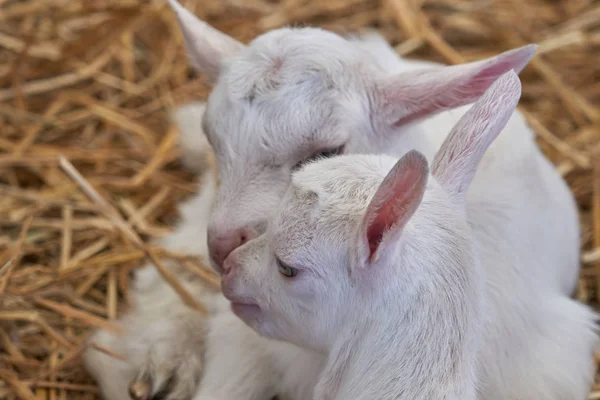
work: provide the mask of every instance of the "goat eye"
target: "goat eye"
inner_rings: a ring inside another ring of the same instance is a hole
[[[278,258],[276,259],[278,267],[280,273],[286,277],[291,278],[297,275],[297,269],[291,267],[284,263]]]
[[[294,166],[294,170],[298,169],[307,162],[322,158],[328,158],[336,156],[342,154],[344,150],[345,145],[341,145],[340,147],[327,149],[319,151],[313,154],[309,157],[305,159],[298,163]]]
[[[310,158],[329,158],[338,155],[342,154],[343,150],[344,150],[344,146],[340,146],[340,147],[332,149],[325,150],[317,153]]]

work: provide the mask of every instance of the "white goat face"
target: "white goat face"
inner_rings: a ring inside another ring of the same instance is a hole
[[[468,230],[460,212],[450,207],[447,195],[433,180],[425,193],[426,168],[412,202],[410,215],[419,207],[412,219],[393,238],[388,239],[387,247],[372,255],[370,231],[365,228],[366,210],[382,182],[397,161],[393,157],[353,155],[337,157],[312,163],[293,175],[293,180],[265,234],[233,252],[224,263],[223,292],[232,301],[234,312],[253,328],[265,336],[288,341],[319,351],[325,351],[351,318],[364,318],[363,311],[377,306],[378,296],[383,293],[411,293],[415,281],[433,266],[447,265],[450,253],[458,264],[470,258]],[[393,268],[375,268],[370,264],[395,263]],[[403,303],[402,296],[395,295],[395,302]],[[381,241],[375,238],[372,243],[377,247]]]
[[[233,303],[233,310],[247,323],[260,333],[273,338],[291,341],[306,347],[324,349],[341,326],[347,312],[346,308],[353,286],[349,267],[356,243],[355,235],[369,201],[386,172],[394,163],[395,159],[365,158],[358,156],[342,156],[309,164],[294,175],[293,180],[265,234],[233,252],[224,264],[223,292]],[[255,306],[244,306],[237,303],[253,304]]]
[[[407,151],[415,146],[402,133],[414,122],[443,110],[472,103],[502,74],[513,69],[518,72],[527,64],[535,50],[535,46],[528,46],[474,63],[387,75],[371,54],[354,42],[317,28],[279,29],[265,33],[246,46],[199,20],[174,0],[169,1],[178,18],[191,63],[214,84],[204,118],[204,130],[216,153],[218,163],[220,187],[209,227],[209,248],[214,267],[220,271],[223,262],[231,251],[265,231],[268,220],[289,185],[291,173],[307,160],[344,153],[384,153],[402,148]]]
[[[209,229],[213,237],[227,237],[242,228],[247,240],[265,231],[265,222],[277,206],[289,183],[291,173],[308,160],[344,153],[370,149],[368,138],[371,128],[368,120],[359,121],[356,116],[369,115],[364,79],[349,77],[356,68],[355,61],[361,53],[342,38],[328,32],[311,29],[274,31],[260,37],[237,55],[228,59],[209,99],[204,119],[204,130],[215,151],[219,169],[220,187]],[[226,250],[213,257],[220,265],[231,249]],[[324,59],[323,53],[339,62],[332,66]]]

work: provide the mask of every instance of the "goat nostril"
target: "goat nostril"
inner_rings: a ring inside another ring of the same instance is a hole
[[[252,231],[249,231],[245,229],[237,229],[239,230],[229,232],[226,234],[217,236],[214,232],[209,239],[209,251],[212,258],[216,264],[222,268],[225,260],[234,250],[252,240],[254,236]]]

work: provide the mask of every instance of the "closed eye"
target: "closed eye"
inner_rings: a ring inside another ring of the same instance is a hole
[[[305,164],[309,162],[317,160],[323,158],[330,158],[344,153],[345,145],[342,145],[338,147],[320,150],[314,153],[310,156],[297,163],[293,168],[295,171],[301,167]]]
[[[276,260],[279,272],[284,276],[288,278],[292,278],[296,276],[298,272],[298,270],[288,265],[278,258],[276,256]]]

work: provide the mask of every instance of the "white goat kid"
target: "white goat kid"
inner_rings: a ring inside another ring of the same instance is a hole
[[[499,79],[457,124],[435,157],[429,177],[426,158],[413,150],[397,161],[389,156],[348,155],[310,163],[293,175],[291,184],[265,234],[234,251],[224,263],[223,290],[237,314],[262,335],[291,342],[329,355],[315,391],[315,400],[428,399],[465,400],[474,399],[584,399],[593,380],[594,313],[555,290],[534,286],[519,273],[525,264],[539,264],[521,240],[537,230],[522,224],[522,209],[508,201],[502,190],[520,190],[519,169],[497,176],[499,189],[494,200],[481,194],[489,185],[476,178],[469,193],[470,199],[484,202],[471,209],[466,202],[467,192],[485,151],[507,122],[520,97],[520,81],[512,71]]]

